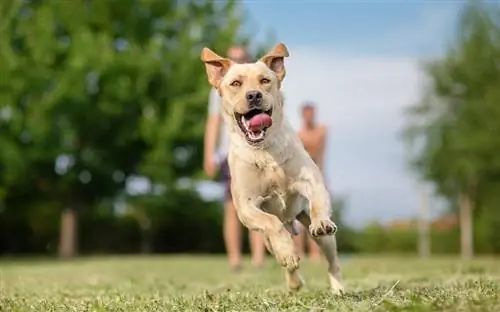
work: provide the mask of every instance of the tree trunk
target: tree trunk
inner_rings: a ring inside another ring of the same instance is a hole
[[[61,217],[60,236],[59,253],[60,258],[71,258],[76,256],[77,248],[77,214],[76,209],[72,208],[63,209]]]
[[[474,255],[473,236],[473,216],[472,212],[473,208],[472,201],[470,195],[466,194],[461,194],[459,197],[460,221],[461,241],[461,255],[463,259],[467,260],[472,259]]]
[[[419,237],[418,251],[420,257],[425,258],[429,257],[431,253],[430,230],[430,226],[428,216],[428,198],[424,188],[420,189],[420,199],[419,208],[420,212],[418,221]]]
[[[145,212],[140,208],[135,208],[135,214],[134,214],[137,221],[141,230],[141,236],[142,234],[141,243],[141,253],[144,254],[150,254],[152,249],[151,242],[151,221]]]
[[[144,231],[143,229],[142,233],[141,248],[141,254],[151,254],[152,249],[151,245],[151,241],[149,233],[149,231]]]

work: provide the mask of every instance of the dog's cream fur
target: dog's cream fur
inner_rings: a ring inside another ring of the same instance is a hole
[[[222,107],[223,117],[230,134],[230,147],[228,159],[231,177],[231,184],[233,200],[240,220],[250,230],[260,231],[265,238],[267,248],[281,265],[286,268],[287,285],[291,291],[296,291],[304,284],[298,272],[299,260],[290,232],[291,225],[295,219],[299,220],[309,231],[322,250],[328,263],[328,273],[332,291],[338,294],[343,292],[335,237],[336,225],[330,220],[331,210],[330,197],[318,168],[306,152],[297,135],[284,115],[282,94],[280,88],[285,75],[284,58],[289,56],[287,49],[283,44],[279,44],[265,56],[255,63],[237,64],[216,54],[207,48],[203,50],[201,58],[205,64],[209,81],[218,91],[222,98]],[[235,120],[235,113],[245,114],[249,109],[245,95],[249,91],[260,91],[262,95],[262,110],[272,109],[272,125],[267,131],[263,140],[257,143],[249,142]]]

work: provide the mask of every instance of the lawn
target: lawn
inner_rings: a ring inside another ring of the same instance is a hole
[[[47,261],[0,261],[0,311],[163,311],[387,311],[500,311],[500,261],[493,259],[479,259],[467,263],[451,258],[420,260],[410,257],[353,257],[342,260],[347,294],[341,297],[335,297],[329,294],[324,264],[313,264],[303,260],[302,271],[307,284],[298,294],[291,296],[285,291],[283,271],[270,259],[266,268],[258,271],[246,266],[242,272],[230,274],[222,257],[182,256],[88,258],[67,262]]]

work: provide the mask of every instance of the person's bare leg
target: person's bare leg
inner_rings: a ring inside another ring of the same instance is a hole
[[[239,220],[237,216],[236,210],[231,199],[225,201],[225,208],[223,226],[223,232],[225,243],[226,250],[228,255],[229,264],[232,269],[240,269],[242,265],[241,246],[241,225]]]
[[[318,245],[314,239],[308,235],[309,251],[309,258],[314,262],[320,262],[322,258],[321,255],[320,249]]]
[[[256,231],[249,231],[250,248],[251,254],[251,260],[252,264],[254,267],[259,268],[263,266],[264,265],[266,248],[264,242],[264,240],[261,233]]]

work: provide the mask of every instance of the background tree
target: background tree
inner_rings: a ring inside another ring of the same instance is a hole
[[[177,185],[179,178],[197,178],[200,172],[203,131],[209,87],[199,57],[203,45],[223,52],[237,39],[243,39],[240,28],[242,22],[238,14],[239,4],[235,1],[167,1],[163,0],[35,1],[8,0],[1,3],[0,75],[0,193],[2,228],[7,239],[1,243],[10,251],[34,250],[25,244],[20,249],[19,240],[8,233],[23,232],[27,240],[46,240],[42,232],[50,236],[60,219],[59,255],[71,258],[77,251],[79,214],[97,223],[98,215],[113,215],[117,197],[127,200],[132,198],[126,187],[134,177],[141,177],[148,189],[134,202],[145,201],[151,206],[142,215],[155,216],[160,209],[189,209],[191,204],[201,206],[197,193],[191,191],[188,197]],[[183,206],[177,207],[168,204],[181,202]]]
[[[411,121],[406,133],[410,143],[418,146],[413,161],[415,168],[424,179],[436,185],[438,194],[448,199],[453,209],[457,209],[460,216],[461,238],[461,250],[463,258],[472,258],[474,249],[473,240],[473,219],[479,220],[482,214],[490,215],[490,220],[499,220],[500,211],[494,206],[500,204],[500,194],[492,195],[494,186],[498,186],[500,175],[500,160],[497,155],[500,148],[500,87],[500,16],[497,4],[470,0],[464,7],[455,39],[443,58],[426,63],[424,69],[429,79],[425,95],[420,102],[412,107],[410,111]],[[481,228],[492,228],[499,225],[496,221],[490,224],[483,224]]]

